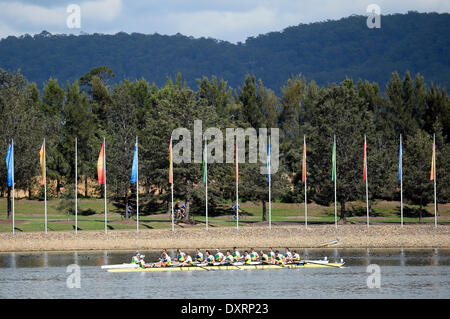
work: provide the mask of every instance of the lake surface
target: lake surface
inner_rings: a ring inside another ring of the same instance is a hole
[[[301,256],[310,259],[321,259],[326,255],[330,261],[344,259],[347,268],[335,268],[259,270],[205,271],[179,272],[109,273],[99,267],[105,264],[118,264],[129,261],[134,251],[122,252],[112,251],[56,253],[0,253],[0,298],[180,298],[357,298],[450,298],[450,249],[297,249]],[[74,264],[78,265],[80,272],[80,288],[68,288],[67,281],[73,286],[73,270],[67,267]],[[379,280],[380,288],[368,288],[368,278],[370,275],[369,285],[373,287],[377,282],[372,272],[367,272],[368,265],[378,265],[380,272]],[[147,262],[156,260],[160,252],[150,251],[141,251],[146,257]],[[175,250],[168,253],[175,257]]]

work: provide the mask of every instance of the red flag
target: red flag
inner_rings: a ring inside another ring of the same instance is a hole
[[[364,144],[364,160],[363,177],[363,181],[366,181],[367,175],[367,159],[366,150],[367,146],[366,142],[366,138],[365,137]]]
[[[432,157],[431,166],[430,181],[433,181],[435,176],[435,143],[433,139]]]
[[[104,143],[103,141],[100,153],[98,159],[97,165],[98,181],[99,184],[104,184],[105,182],[105,163],[104,158],[105,160],[104,153]]]

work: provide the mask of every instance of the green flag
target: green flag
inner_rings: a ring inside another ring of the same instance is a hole
[[[206,138],[205,141],[203,157],[203,183],[205,183],[206,185],[207,177],[207,149]]]
[[[332,181],[335,181],[336,175],[335,169],[336,163],[336,149],[335,140],[333,143],[332,161]]]

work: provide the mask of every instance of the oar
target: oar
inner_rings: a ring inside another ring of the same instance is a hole
[[[202,265],[204,264],[196,264],[195,266],[207,271],[209,271],[209,269],[207,268],[203,268],[206,266],[208,266],[208,264]]]
[[[305,265],[309,263],[310,264],[315,264],[325,266],[338,268],[342,268],[342,266],[338,266],[330,264],[325,263],[321,263],[309,261],[305,261],[304,264]]]

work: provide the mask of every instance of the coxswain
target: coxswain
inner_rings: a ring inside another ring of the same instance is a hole
[[[203,254],[200,250],[200,249],[197,248],[196,250],[196,254],[195,259],[196,261],[201,263],[202,261],[203,263]]]
[[[233,257],[235,262],[238,262],[241,258],[240,252],[237,249],[237,247],[234,247],[233,250]]]
[[[216,249],[216,253],[214,259],[215,257],[215,261],[219,262],[223,262],[222,261],[224,258],[223,252],[222,254],[219,249]]]
[[[139,252],[135,252],[137,253],[133,256],[132,257],[131,263],[134,264],[138,264],[140,261],[140,256]]]

